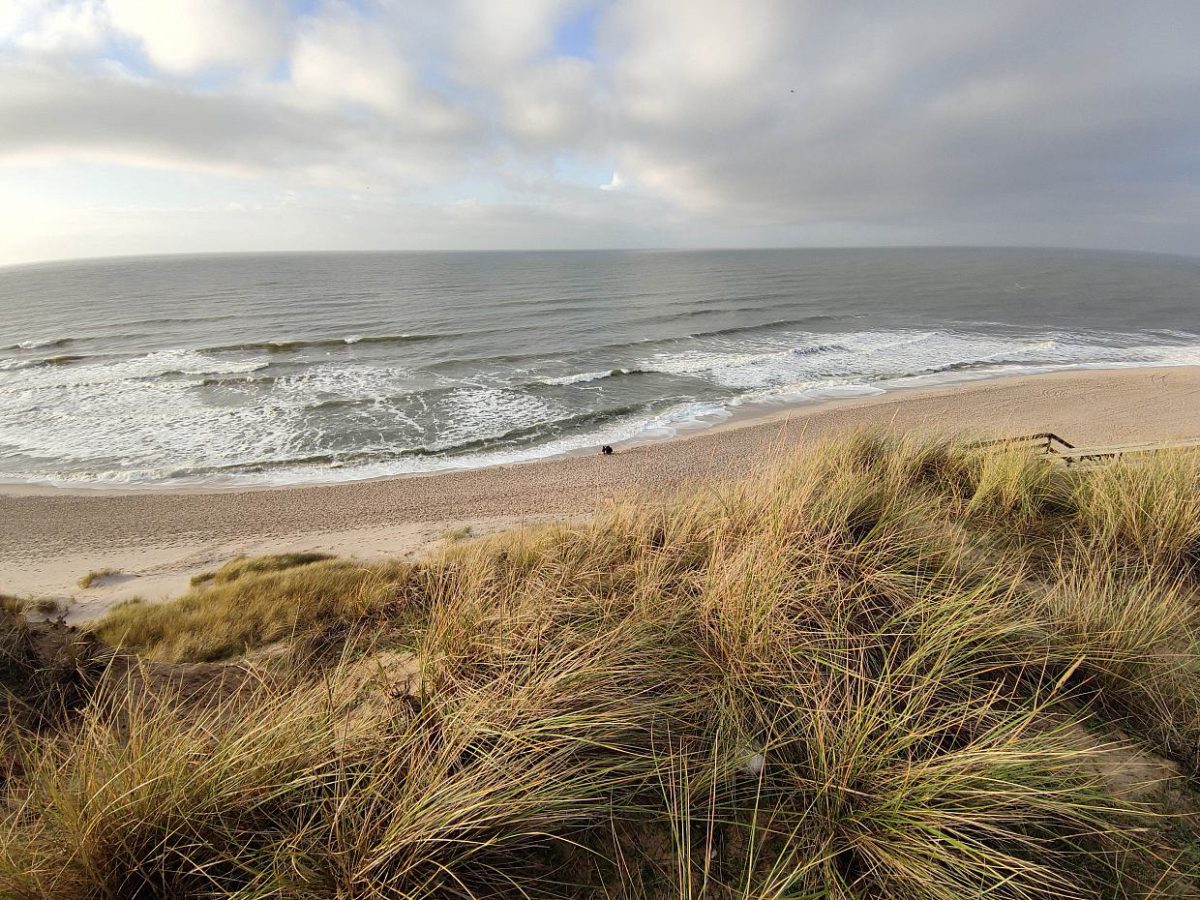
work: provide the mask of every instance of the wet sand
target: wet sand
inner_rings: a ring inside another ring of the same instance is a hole
[[[755,420],[742,420],[672,440],[622,448],[613,456],[567,456],[539,462],[404,478],[254,490],[102,492],[0,487],[0,592],[33,597],[54,597],[71,607],[71,619],[87,619],[129,595],[157,599],[182,592],[190,575],[240,554],[312,549],[365,558],[411,555],[441,543],[451,531],[470,525],[476,534],[529,521],[586,515],[606,500],[647,492],[657,495],[706,479],[736,477],[789,451],[837,433],[867,426],[921,433],[966,433],[983,437],[1053,431],[1082,447],[1200,439],[1200,366],[1074,372],[1003,379],[792,408]],[[84,591],[75,584],[84,573],[101,567],[122,572]]]

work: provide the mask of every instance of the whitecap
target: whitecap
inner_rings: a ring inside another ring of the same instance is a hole
[[[545,385],[562,386],[597,381],[611,377],[617,374],[631,374],[629,369],[608,369],[600,371],[578,373],[564,376],[546,378],[541,380]]]

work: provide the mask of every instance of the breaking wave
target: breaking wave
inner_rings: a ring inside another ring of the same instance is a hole
[[[74,342],[74,338],[53,338],[55,339],[32,340],[28,340],[3,348],[6,351],[24,351],[62,347]]]
[[[1200,338],[1179,335],[1169,344],[1148,343],[1135,335],[1057,334],[1030,337],[936,330],[852,331],[834,337],[800,333],[734,340],[722,338],[680,346],[674,341],[626,345],[624,364],[539,375],[511,362],[468,379],[369,362],[333,361],[278,367],[260,344],[242,344],[246,358],[182,349],[112,358],[63,354],[36,359],[15,358],[0,363],[0,420],[11,457],[62,459],[62,473],[28,472],[27,480],[136,484],[203,483],[211,479],[273,483],[369,477],[521,461],[637,437],[669,436],[684,426],[712,421],[749,402],[797,402],[872,394],[908,384],[1084,367],[1114,367],[1200,363]],[[548,389],[596,385],[605,389],[574,392]],[[616,352],[592,348],[591,356]]]
[[[433,334],[401,334],[397,335],[350,335],[339,338],[329,338],[305,340],[279,340],[255,341],[223,345],[204,349],[204,352],[264,351],[270,353],[290,353],[310,348],[349,346],[360,344],[400,344],[435,340],[456,336]]]
[[[541,383],[548,385],[563,386],[592,382],[610,378],[616,378],[631,375],[647,374],[642,369],[615,368],[596,372],[583,372],[564,376],[552,377],[541,379]]]

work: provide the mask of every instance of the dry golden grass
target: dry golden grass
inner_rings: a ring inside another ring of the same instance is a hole
[[[314,552],[275,554],[251,558],[240,556],[232,560],[216,570],[201,573],[190,578],[191,586],[196,587],[207,583],[224,584],[234,581],[247,575],[262,574],[282,571],[332,559],[329,554]]]
[[[467,539],[471,537],[473,530],[472,526],[468,525],[457,528],[449,529],[442,533],[442,538],[445,542],[453,544]]]
[[[357,621],[377,608],[396,602],[404,595],[413,566],[399,563],[368,567],[341,561],[316,562],[284,568],[269,565],[258,568],[239,560],[221,570],[203,586],[170,603],[153,605],[141,603],[116,607],[96,630],[108,644],[133,650],[153,659],[175,662],[220,660],[336,621]],[[230,566],[237,566],[236,575],[230,575]]]
[[[1198,846],[1183,814],[1113,796],[1109,775],[1130,750],[1122,734],[1198,775],[1197,603],[1192,538],[1200,524],[1195,460],[1168,457],[1073,473],[1015,450],[901,442],[861,434],[734,485],[701,487],[677,498],[609,507],[588,524],[529,529],[459,544],[424,562],[368,566],[339,561],[237,561],[173,604],[123,606],[96,628],[107,643],[173,664],[219,659],[284,640],[291,651],[265,660],[272,677],[204,705],[145,687],[147,680],[110,678],[64,726],[5,738],[14,760],[0,827],[0,895],[20,897],[244,897],[1063,898],[1190,895]]]
[[[90,571],[80,578],[78,582],[78,587],[85,590],[90,588],[103,579],[121,574],[118,570],[110,568],[103,568]]]

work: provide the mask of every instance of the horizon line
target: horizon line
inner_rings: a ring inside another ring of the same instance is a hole
[[[699,253],[789,251],[820,251],[1005,250],[1046,251],[1092,253],[1121,253],[1133,255],[1172,257],[1191,260],[1200,259],[1200,253],[1094,246],[1015,244],[929,244],[755,245],[722,245],[690,247],[666,246],[648,247],[630,246],[626,247],[520,248],[430,248],[289,250],[285,249],[170,251],[154,253],[120,253],[73,257],[53,257],[0,264],[0,272],[22,268],[71,264],[143,260],[194,259],[224,257],[371,255],[436,255],[566,253]]]

